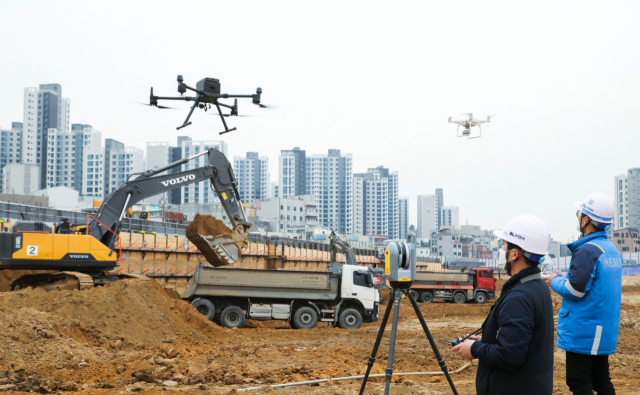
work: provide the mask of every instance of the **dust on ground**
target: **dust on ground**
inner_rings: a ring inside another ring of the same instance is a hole
[[[326,378],[345,377],[364,373],[378,329],[378,323],[365,324],[360,330],[345,331],[324,323],[311,330],[291,330],[285,321],[247,321],[247,327],[240,329],[225,329],[207,320],[174,293],[148,281],[125,280],[83,291],[43,291],[30,289],[0,294],[0,389],[41,392],[71,392],[83,389],[86,394],[109,394],[141,390],[148,394],[163,393],[167,390],[190,394],[203,394],[205,390],[217,394],[228,394],[235,389]],[[640,292],[634,289],[640,283],[625,279],[618,351],[610,359],[612,377],[618,394],[637,394],[640,390],[640,357],[637,351],[639,346]],[[493,303],[460,305],[438,301],[419,306],[451,371],[458,369],[468,363],[453,354],[448,346],[442,343],[479,327]],[[440,370],[409,302],[403,298],[400,309],[400,321],[394,361],[394,372],[436,372]],[[451,393],[443,376],[394,376],[392,394],[434,394]],[[359,379],[277,389],[266,387],[255,392],[262,394],[273,393],[302,394],[354,394],[359,386]],[[452,376],[460,394],[475,394],[475,366]],[[558,349],[555,354],[554,380],[555,394],[570,394],[564,382],[564,352]],[[390,325],[386,332],[372,373],[382,374],[386,367]],[[372,378],[368,384],[367,393],[383,393],[383,378]],[[555,294],[553,299],[556,318],[561,299]],[[389,291],[382,291],[383,300],[389,300]],[[381,303],[381,314],[387,304]]]

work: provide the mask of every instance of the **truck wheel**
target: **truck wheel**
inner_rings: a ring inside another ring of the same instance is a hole
[[[466,295],[465,297],[464,293],[459,292],[455,294],[453,299],[456,304],[464,304],[466,300]]]
[[[483,292],[478,292],[475,296],[474,301],[479,304],[484,304],[486,301],[487,297],[485,293]]]
[[[433,300],[433,295],[429,292],[424,292],[420,297],[420,302],[425,303],[431,303]]]
[[[313,308],[309,307],[302,307],[297,310],[294,314],[294,322],[295,326],[299,329],[310,329],[315,327],[318,321],[318,317],[317,313]]]
[[[220,319],[222,326],[229,328],[240,328],[244,325],[245,319],[245,315],[243,311],[239,307],[235,306],[229,306],[223,310]]]
[[[208,320],[212,320],[215,315],[215,307],[213,303],[207,299],[199,298],[191,302],[192,306],[194,306],[198,312],[205,316]]]
[[[289,324],[292,330],[293,329],[299,329],[296,326],[294,321],[293,318],[290,318],[289,320]]]
[[[343,329],[357,329],[361,327],[362,323],[362,317],[359,311],[355,309],[347,309],[341,313],[339,319],[339,326]]]
[[[410,291],[413,297],[416,302],[419,300],[419,293],[417,291],[413,290]]]

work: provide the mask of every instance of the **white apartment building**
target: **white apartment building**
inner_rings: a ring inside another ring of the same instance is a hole
[[[38,121],[38,113],[37,109],[38,105],[38,88],[25,88],[24,91],[23,114],[23,134],[22,138],[23,144],[23,156],[22,163],[37,164],[38,159],[36,150],[38,138],[38,131],[37,127]]]
[[[407,235],[409,232],[409,197],[398,197],[399,213],[399,239],[406,239]]]
[[[167,165],[172,162],[172,148],[169,142],[163,141],[156,142],[146,142],[146,151],[145,170],[156,170]],[[168,204],[169,200],[168,193],[165,193],[148,198],[143,200],[143,203],[158,205],[163,204]]]
[[[108,156],[105,151],[105,163],[109,170],[107,174],[105,171],[105,177],[108,173],[109,178],[104,180],[108,187],[108,191],[104,191],[106,196],[114,191],[134,174],[144,171],[144,151],[135,147],[119,147],[109,150]]]
[[[370,168],[367,173],[354,174],[352,187],[353,191],[352,206],[352,213],[353,223],[352,232],[356,234],[369,235],[380,235],[395,239],[400,238],[400,215],[398,197],[398,172],[391,172],[387,169],[380,166],[376,168]]]
[[[217,195],[210,187],[210,180],[190,184],[181,188],[181,204],[200,203],[220,203]],[[221,152],[227,157],[227,143],[219,140],[205,141],[180,140],[182,152],[182,158],[186,158],[208,150],[208,149],[213,148]],[[182,166],[182,171],[200,167],[208,164],[208,155],[203,155]]]
[[[306,157],[305,194],[315,196],[319,206],[319,221],[321,225],[331,229],[340,234],[353,234],[352,195],[352,154],[341,154],[340,150],[330,149],[327,155],[311,155]],[[286,196],[284,183],[281,195]]]
[[[432,231],[439,231],[438,222],[439,217],[438,212],[439,204],[437,195],[427,194],[423,195],[418,195],[417,200],[417,212],[418,216],[417,221],[417,237],[422,238],[426,238],[430,237]]]
[[[629,226],[629,213],[628,190],[628,183],[627,174],[622,174],[614,177],[614,198],[613,196],[615,211],[613,229],[616,230],[624,228]]]
[[[64,186],[76,190],[82,196],[102,197],[104,193],[103,189],[104,159],[103,149],[101,145],[102,136],[100,131],[93,129],[90,125],[74,124],[70,131],[61,131],[55,128],[47,129],[47,140],[46,187]]]
[[[640,228],[640,168],[630,168],[626,174],[619,175],[614,178],[615,184],[615,189],[614,202],[615,206],[614,221],[614,230],[622,229],[630,227],[635,228]]]
[[[146,155],[145,170],[156,170],[171,163],[171,146],[169,142],[163,141],[157,142],[146,142]]]
[[[441,216],[441,226],[448,226],[454,229],[460,229],[459,220],[459,207],[451,206],[442,207]]]
[[[281,197],[295,196],[304,195],[307,191],[307,182],[308,175],[306,169],[307,162],[306,151],[302,150],[297,146],[291,150],[281,150],[281,154],[279,157],[279,187],[278,192]]]
[[[614,201],[615,205],[614,230],[630,227],[635,228],[640,228],[640,168],[632,168],[628,170],[626,175],[620,175],[615,177],[615,194]]]
[[[2,193],[13,194],[27,194],[39,190],[39,169],[37,165],[16,163],[9,163],[2,170],[2,176],[3,182],[2,189]]]
[[[269,170],[269,159],[265,156],[260,157],[258,153],[254,152],[247,152],[246,157],[235,156],[233,166],[235,176],[238,182],[238,187],[242,202],[250,203],[256,200],[264,200],[270,198],[270,188],[271,184]]]
[[[63,132],[70,132],[69,117],[70,119],[70,100],[62,97],[62,87],[58,84],[41,84],[38,89],[37,98],[37,134],[36,157],[36,164],[40,165],[40,184],[43,189],[47,184],[47,164],[49,154],[48,145],[49,140],[47,134],[49,129],[56,129]]]
[[[6,165],[14,163],[21,163],[22,143],[22,123],[18,122],[13,122],[10,130],[0,130],[0,138],[1,142],[0,147],[0,190],[2,190],[3,181],[2,174],[2,170]]]
[[[276,182],[271,182],[271,198],[275,198],[280,197],[279,188],[279,184]]]

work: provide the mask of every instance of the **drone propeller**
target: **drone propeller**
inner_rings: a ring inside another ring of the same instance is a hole
[[[147,106],[156,107],[160,109],[178,109],[174,107],[163,106],[159,105],[153,106],[151,104],[134,101],[133,103],[134,103]]]

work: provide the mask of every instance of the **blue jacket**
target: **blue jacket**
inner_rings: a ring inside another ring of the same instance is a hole
[[[615,353],[617,343],[621,304],[621,294],[622,258],[612,243],[607,240],[606,232],[602,231],[588,235],[568,245],[573,254],[568,272],[566,277],[558,276],[552,279],[551,288],[564,299],[560,310],[557,331],[557,346],[564,350],[580,354],[601,355],[609,355]]]

